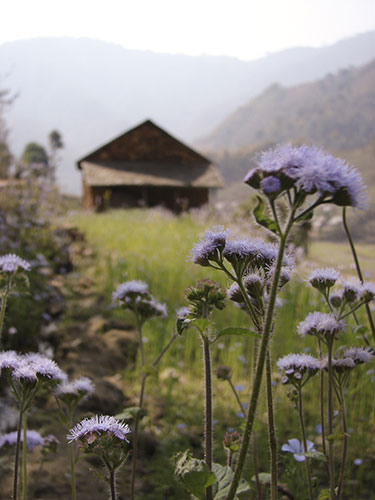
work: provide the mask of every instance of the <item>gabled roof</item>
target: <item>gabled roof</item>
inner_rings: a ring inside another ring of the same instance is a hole
[[[198,163],[211,163],[211,161],[198,153],[162,129],[150,120],[146,121],[124,133],[116,138],[80,159],[77,163],[79,169],[83,161],[120,161],[133,162],[131,161],[172,163],[179,165]]]

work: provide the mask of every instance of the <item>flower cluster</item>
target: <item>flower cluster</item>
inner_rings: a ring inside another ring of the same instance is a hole
[[[291,383],[294,385],[299,385],[305,382],[320,369],[320,364],[319,360],[308,354],[289,354],[277,360],[277,366],[284,374],[282,381],[283,384]]]
[[[15,351],[4,351],[0,353],[0,375],[10,375],[14,381],[18,382],[21,384],[34,384],[38,382],[46,382],[48,381],[56,383],[61,382],[65,382],[67,378],[66,374],[62,371],[54,361],[38,353],[30,353],[22,355],[17,354]]]
[[[125,282],[119,285],[113,293],[113,300],[118,301],[124,309],[130,310],[141,317],[140,318],[142,322],[155,317],[167,317],[167,310],[166,305],[159,302],[151,295],[147,284],[139,280],[134,280]]]
[[[95,389],[94,385],[90,379],[86,377],[81,377],[70,382],[66,381],[60,384],[55,388],[54,392],[56,397],[62,400],[68,404],[72,402],[77,402],[93,393]]]
[[[190,305],[189,307],[190,315],[195,318],[207,317],[212,312],[214,308],[221,310],[225,307],[226,294],[219,284],[211,280],[205,279],[207,280],[200,280],[197,284],[186,289],[185,295]]]
[[[18,271],[29,271],[31,267],[29,263],[21,258],[14,254],[8,254],[0,257],[0,273],[14,274]]]
[[[266,196],[274,198],[293,188],[302,196],[316,193],[321,201],[331,202],[339,206],[351,206],[361,208],[366,207],[366,196],[363,182],[357,170],[340,159],[336,158],[316,147],[302,146],[293,147],[289,144],[283,144],[262,153],[256,159],[257,167],[249,171],[244,180],[245,183],[254,188],[263,192]]]
[[[26,445],[28,450],[31,450],[37,446],[43,446],[45,443],[45,439],[37,431],[28,429],[26,432]],[[7,434],[0,436],[0,448],[10,446],[15,446],[17,442],[17,431],[14,431]],[[23,433],[21,433],[20,438],[21,442],[23,442]]]
[[[297,327],[297,333],[303,337],[307,335],[314,335],[324,340],[329,337],[333,337],[345,329],[345,323],[342,321],[338,321],[332,314],[316,312],[311,312]]]

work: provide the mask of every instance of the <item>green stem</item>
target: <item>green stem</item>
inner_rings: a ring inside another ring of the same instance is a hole
[[[148,378],[144,375],[143,370],[145,363],[144,349],[143,342],[142,329],[142,325],[137,312],[136,315],[136,321],[139,338],[140,349],[141,359],[141,371],[142,375],[141,384],[141,389],[139,399],[139,409],[135,417],[134,429],[133,436],[133,453],[132,460],[131,481],[131,485],[130,492],[131,500],[135,500],[135,482],[136,470],[138,447],[138,438],[140,417],[142,410],[144,397],[146,378]]]
[[[21,439],[22,419],[23,411],[21,407],[18,421],[17,432],[17,437],[15,455],[14,473],[13,486],[13,493],[12,500],[17,500],[18,475],[19,458],[20,444]]]
[[[156,367],[164,355],[168,350],[174,341],[178,336],[177,332],[176,334],[175,332],[172,337],[155,360],[152,365],[152,367]]]
[[[231,379],[229,378],[227,379],[234,395],[238,404],[240,408],[240,410],[244,416],[245,418],[246,416],[246,412],[244,407],[240,399]]]
[[[258,450],[257,449],[257,438],[256,433],[257,432],[253,431],[252,436],[252,446],[253,454],[252,452],[253,459],[256,488],[257,496],[257,500],[262,500],[262,487],[259,476]],[[257,356],[258,354],[258,339],[254,339],[253,350],[253,375],[255,376]]]
[[[333,431],[333,374],[332,357],[333,339],[329,338],[327,342],[328,348],[328,431],[329,435],[328,444],[328,462],[330,474],[329,473],[330,491],[330,500],[336,500],[335,487],[334,457],[333,448],[334,444],[332,439]]]
[[[343,209],[343,224],[349,243],[355,264],[356,269],[359,279],[363,284],[364,280],[355,248],[349,229],[346,218],[346,206]],[[365,307],[367,315],[374,342],[375,344],[375,327],[370,308],[368,303],[366,302]]]
[[[212,453],[213,431],[212,397],[212,376],[211,371],[210,348],[208,337],[202,337],[204,360],[205,386],[205,462],[210,471],[212,468]],[[205,496],[206,500],[212,500],[213,496],[212,487],[210,486],[205,489]]]
[[[299,388],[298,393],[298,411],[301,429],[302,435],[303,445],[305,453],[306,453],[308,449],[307,446],[307,442],[306,433],[303,416],[302,390],[303,389]],[[309,495],[309,500],[313,500],[313,493],[311,473],[310,462],[310,457],[305,457],[306,470],[307,476]]]
[[[23,500],[27,500],[27,415],[26,410],[23,414],[22,422],[23,430],[22,462],[23,474],[23,494],[22,496]]]
[[[233,500],[236,493],[244,466],[252,432],[259,396],[266,355],[268,347],[272,326],[273,317],[281,269],[288,235],[293,223],[294,211],[291,211],[285,232],[280,238],[279,248],[271,288],[265,319],[263,334],[259,351],[259,355],[251,394],[249,404],[247,416],[244,429],[244,433],[238,460],[229,491],[227,496],[227,500]]]
[[[271,371],[270,350],[268,347],[266,358],[266,387],[267,397],[268,431],[270,453],[271,471],[271,483],[270,500],[277,500],[278,492],[278,473],[277,450],[277,441],[275,428],[273,404]]]
[[[6,288],[1,297],[1,301],[0,320],[0,349],[2,346],[2,333],[5,315],[7,299],[7,297],[9,290],[10,282],[10,278],[9,278],[7,283]]]
[[[110,476],[110,484],[111,496],[111,500],[116,500],[115,480],[115,472],[112,467],[109,472]]]
[[[339,389],[341,409],[342,421],[344,437],[343,446],[341,465],[338,483],[337,494],[337,500],[340,500],[341,495],[343,488],[345,469],[347,454],[348,435],[346,415],[346,409],[342,385],[340,383]]]

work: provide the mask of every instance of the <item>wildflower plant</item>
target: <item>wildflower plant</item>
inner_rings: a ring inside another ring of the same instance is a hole
[[[334,157],[315,147],[280,145],[258,156],[256,168],[250,170],[244,182],[258,192],[258,204],[253,213],[257,222],[267,230],[278,243],[271,248],[267,248],[265,243],[255,240],[242,240],[230,239],[228,230],[221,227],[207,232],[202,240],[192,250],[192,261],[197,264],[223,271],[239,288],[254,326],[260,337],[260,345],[239,458],[227,496],[227,500],[231,500],[235,497],[243,469],[252,433],[264,367],[268,365],[270,340],[274,325],[274,314],[277,295],[283,280],[283,267],[289,267],[289,260],[286,255],[286,248],[293,226],[312,218],[315,207],[325,204],[332,204],[344,207],[350,206],[360,208],[365,207],[365,192],[362,180],[357,171],[340,159]],[[267,299],[262,316],[258,312],[259,308],[249,296],[245,289],[244,277],[259,270],[259,265],[268,268]],[[277,499],[277,466],[276,439],[272,432],[270,436],[271,466],[271,500]],[[272,424],[273,415],[272,399],[268,397],[269,428]],[[331,496],[334,500],[334,492],[332,488]]]
[[[52,390],[54,386],[61,382],[66,380],[67,376],[58,366],[54,361],[38,353],[31,353],[20,355],[13,351],[4,351],[0,353],[0,376],[5,378],[9,384],[19,407],[19,413],[16,444],[13,489],[13,500],[17,500],[18,480],[18,468],[21,439],[21,431],[23,431],[23,436],[22,440],[23,448],[22,460],[23,476],[23,499],[26,500],[27,494],[27,414],[32,405],[39,390],[43,387]]]
[[[86,454],[95,454],[101,459],[108,472],[108,477],[96,471],[98,477],[108,484],[111,496],[111,500],[116,500],[116,473],[129,455],[129,449],[127,435],[131,432],[129,426],[111,416],[103,415],[97,415],[91,418],[86,418],[73,427],[67,437],[69,443],[76,442],[79,446],[81,451]]]
[[[89,378],[85,377],[80,377],[72,381],[65,380],[55,387],[54,392],[58,407],[61,421],[66,429],[70,429],[73,424],[74,415],[79,404],[83,400],[89,397],[95,391],[95,386]],[[73,443],[69,442],[70,477],[71,485],[72,500],[76,500],[76,490],[75,467],[76,460]]]
[[[134,280],[125,282],[119,285],[113,293],[113,300],[117,302],[122,309],[131,311],[135,319],[138,334],[141,366],[141,387],[139,397],[138,407],[130,409],[134,417],[132,460],[131,485],[130,495],[131,499],[134,500],[135,496],[135,482],[138,447],[138,442],[139,426],[144,407],[144,403],[146,383],[147,378],[153,373],[164,355],[177,337],[177,333],[174,333],[168,343],[154,361],[148,366],[146,362],[143,342],[144,342],[142,329],[145,322],[158,317],[163,318],[167,316],[167,309],[166,305],[158,301],[150,294],[148,284],[138,280]]]

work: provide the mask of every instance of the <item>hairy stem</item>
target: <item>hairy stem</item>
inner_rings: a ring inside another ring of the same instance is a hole
[[[143,371],[145,363],[145,359],[143,342],[142,329],[142,325],[138,314],[136,314],[136,321],[139,339],[140,350],[141,360],[141,388],[139,398],[139,409],[135,417],[133,436],[133,450],[132,461],[131,478],[131,482],[130,495],[132,500],[136,499],[135,498],[135,482],[136,470],[138,447],[138,439],[140,416],[142,411],[145,389],[146,377]]]
[[[334,459],[333,448],[334,444],[331,438],[333,434],[333,374],[332,357],[333,339],[329,338],[327,343],[328,345],[328,434],[329,432],[328,441],[328,462],[330,474],[329,480],[330,484],[330,500],[336,500],[335,487]]]
[[[347,455],[348,433],[346,416],[346,409],[342,385],[340,383],[339,388],[340,399],[342,422],[344,436],[342,456],[341,465],[338,483],[337,494],[337,500],[340,500],[341,494],[342,494],[344,478],[346,461]]]
[[[363,276],[355,248],[349,229],[346,218],[346,207],[343,207],[343,224],[345,232],[347,236],[353,257],[358,277],[362,284],[364,280]],[[366,311],[371,331],[374,343],[375,345],[375,327],[370,308],[367,302],[365,306]]]
[[[7,301],[7,297],[9,292],[10,281],[10,277],[7,283],[6,288],[1,297],[1,301],[0,320],[0,349],[2,346],[2,333],[5,315]]]
[[[259,396],[266,355],[272,327],[273,316],[282,264],[288,235],[293,224],[294,211],[292,211],[289,217],[285,232],[281,237],[277,257],[265,319],[264,327],[255,374],[244,430],[243,438],[236,467],[227,497],[227,500],[233,500],[236,493],[244,466],[252,432]]]
[[[111,500],[116,500],[115,480],[115,471],[111,468],[109,472],[110,485],[111,495]]]
[[[26,410],[23,414],[22,420],[23,434],[22,457],[23,482],[22,490],[23,492],[22,496],[23,500],[26,500],[27,496],[27,415]]]
[[[213,432],[212,399],[212,385],[210,351],[209,340],[203,336],[202,341],[204,360],[205,386],[205,462],[210,471],[212,468],[212,450]],[[212,488],[210,485],[206,490],[205,496],[206,500],[212,500],[213,497]]]
[[[271,483],[270,500],[277,500],[278,492],[278,474],[277,451],[277,441],[275,427],[274,416],[271,372],[270,351],[268,347],[266,358],[266,383],[267,403],[268,425],[268,431],[270,454]]]
[[[259,476],[258,450],[257,447],[257,438],[256,433],[257,432],[253,431],[252,436],[252,450],[254,470],[256,488],[257,496],[257,500],[262,500],[262,487]],[[253,375],[255,376],[257,356],[258,356],[258,339],[254,339],[253,350]]]
[[[21,408],[18,421],[17,432],[17,437],[15,455],[14,471],[13,488],[13,493],[12,500],[17,500],[18,475],[19,458],[20,444],[21,439],[22,419],[23,412]]]
[[[299,388],[298,393],[298,411],[301,429],[303,444],[305,454],[308,450],[307,446],[307,442],[305,426],[303,416],[302,390],[303,389]],[[310,458],[306,457],[305,461],[308,485],[309,495],[309,500],[313,500],[313,493],[311,473],[310,462]]]

